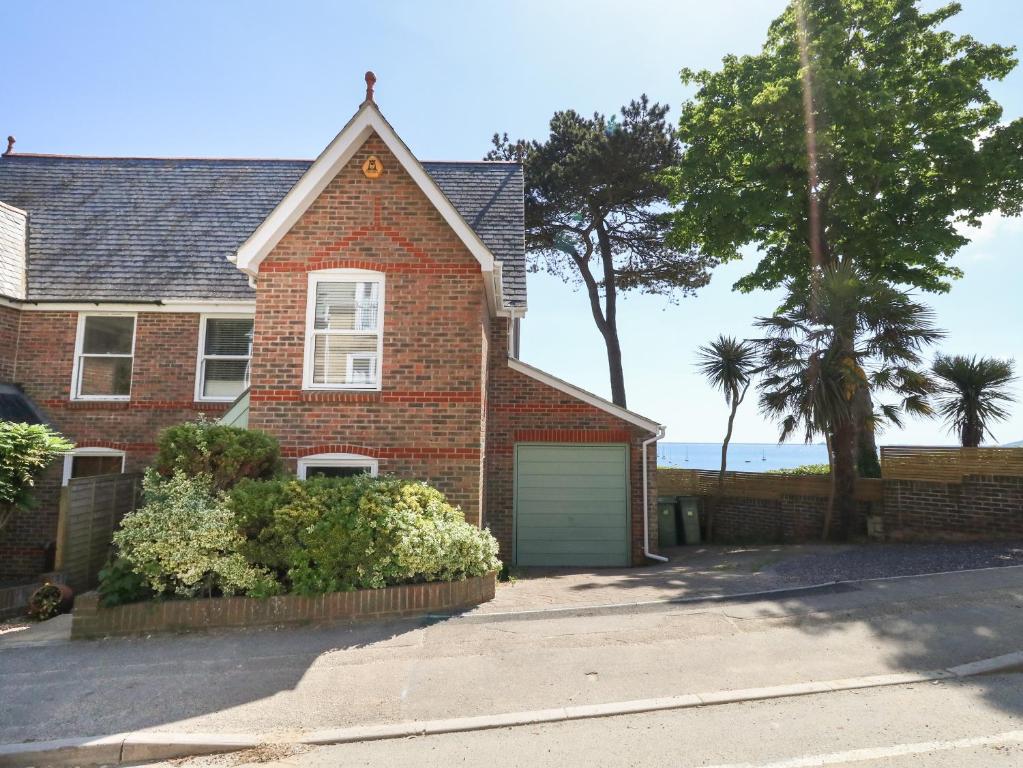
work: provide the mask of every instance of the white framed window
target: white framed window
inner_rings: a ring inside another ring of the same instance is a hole
[[[384,294],[385,282],[383,273],[366,270],[340,269],[309,273],[303,389],[338,389],[381,390],[384,313]]]
[[[304,480],[314,476],[335,477],[346,477],[365,473],[374,476],[378,476],[379,464],[377,459],[356,454],[317,454],[299,459],[297,469],[299,478]]]
[[[227,402],[235,400],[249,385],[253,332],[253,316],[218,314],[201,316],[200,321],[195,397],[195,401],[212,401]]]
[[[71,393],[72,399],[91,400],[128,400],[130,395],[136,331],[136,315],[131,313],[81,313],[78,318],[75,354],[73,367]]]
[[[74,449],[64,455],[63,474],[62,484],[67,485],[69,480],[73,478],[123,473],[126,455],[124,451],[106,448],[93,448],[88,447]]]

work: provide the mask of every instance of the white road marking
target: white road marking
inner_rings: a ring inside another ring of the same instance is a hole
[[[740,763],[714,766],[710,768],[814,768],[913,755],[973,748],[1015,742],[1023,744],[1023,729],[989,736],[975,737],[944,741],[935,741],[896,745],[889,747],[866,748],[820,755],[797,757],[769,763]]]

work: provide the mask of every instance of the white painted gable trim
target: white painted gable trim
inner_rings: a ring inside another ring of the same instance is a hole
[[[611,402],[514,358],[507,358],[508,367],[515,371],[539,381],[551,387],[652,433],[657,433],[661,425],[640,415],[616,405]]]
[[[483,272],[493,273],[497,260],[440,189],[382,115],[374,104],[366,103],[353,117],[270,214],[240,247],[233,259],[238,268],[252,276],[258,274],[260,264],[348,162],[373,132],[377,134],[402,166],[478,261]]]

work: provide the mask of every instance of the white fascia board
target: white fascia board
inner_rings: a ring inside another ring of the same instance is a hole
[[[363,106],[314,162],[302,177],[238,250],[233,260],[238,268],[250,275],[257,275],[260,264],[361,147],[372,133],[376,133],[477,260],[485,273],[493,272],[496,259],[433,180],[375,106],[370,102]]]
[[[214,300],[208,301],[188,299],[164,299],[157,302],[114,302],[100,301],[36,302],[29,300],[11,300],[0,297],[0,305],[26,311],[77,312],[164,313],[202,313],[255,314],[256,303],[252,300]]]
[[[509,367],[515,371],[539,381],[551,387],[652,433],[656,434],[662,425],[604,399],[541,370],[510,357],[507,362]]]

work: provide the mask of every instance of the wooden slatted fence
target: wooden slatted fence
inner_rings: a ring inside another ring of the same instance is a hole
[[[828,475],[789,475],[741,472],[726,472],[723,491],[725,496],[764,499],[778,499],[789,496],[828,498],[832,481]],[[657,490],[659,496],[674,496],[678,495],[707,496],[716,494],[718,489],[718,472],[711,470],[700,470],[657,468]],[[856,485],[856,499],[860,501],[880,501],[882,497],[882,480],[874,478],[860,478]]]
[[[99,572],[108,559],[113,534],[124,515],[138,506],[143,476],[137,473],[105,475],[71,479],[61,493],[56,569],[65,572],[67,582],[77,593],[96,586]]]
[[[894,480],[912,480],[958,484],[967,476],[1023,476],[1023,448],[983,448],[886,446],[881,448],[881,465],[883,478]]]

